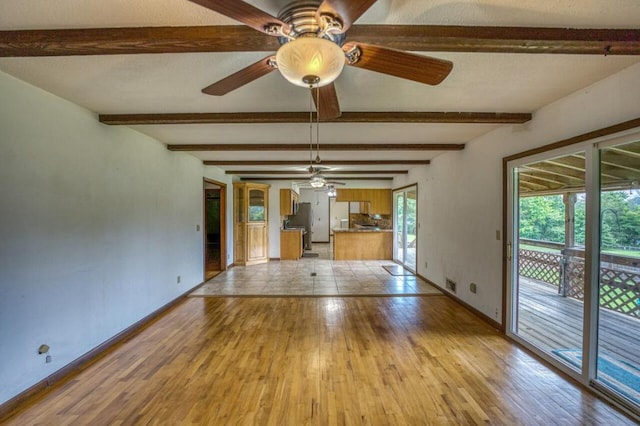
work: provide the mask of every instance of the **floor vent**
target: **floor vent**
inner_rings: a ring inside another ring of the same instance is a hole
[[[446,278],[446,288],[450,290],[455,293],[456,291],[456,282],[448,278]]]

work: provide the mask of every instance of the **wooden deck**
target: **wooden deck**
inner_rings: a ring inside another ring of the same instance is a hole
[[[519,323],[518,334],[525,339],[537,345],[545,351],[550,353],[557,349],[577,349],[582,348],[582,334],[583,302],[572,298],[559,296],[556,288],[525,277],[520,277],[519,311]],[[600,349],[618,358],[640,366],[640,320],[632,317],[605,309],[600,309],[599,328]]]

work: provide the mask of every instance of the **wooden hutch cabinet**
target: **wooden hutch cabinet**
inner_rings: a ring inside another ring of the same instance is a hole
[[[268,262],[268,197],[270,185],[264,184],[239,182],[233,184],[234,190],[234,265],[250,265]]]

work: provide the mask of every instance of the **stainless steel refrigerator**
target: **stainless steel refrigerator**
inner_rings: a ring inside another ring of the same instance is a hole
[[[311,250],[312,248],[311,242],[313,217],[313,211],[311,207],[311,203],[307,202],[302,202],[298,204],[298,210],[296,214],[289,216],[288,227],[304,227],[305,233],[303,237],[304,247],[305,250]]]

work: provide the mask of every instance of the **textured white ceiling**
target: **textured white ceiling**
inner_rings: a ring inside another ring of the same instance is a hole
[[[264,52],[243,53],[208,53],[31,58],[0,58],[1,70],[98,113],[223,112],[308,111],[309,96],[306,90],[290,85],[276,71],[221,98],[201,94],[202,88],[266,56]],[[640,57],[523,54],[420,52],[455,62],[453,72],[441,85],[432,87],[348,66],[335,83],[342,111],[460,111],[533,112],[541,107],[640,61]],[[358,24],[411,24],[634,28],[640,23],[640,0],[380,0],[358,20]],[[144,26],[228,25],[236,22],[185,0],[1,0],[0,5],[0,30]],[[458,124],[322,124],[321,141],[336,143],[464,143],[496,127],[492,125]],[[308,125],[276,124],[254,125],[173,125],[133,126],[138,130],[169,144],[216,143],[308,143]],[[437,153],[386,152],[328,153],[323,158],[399,158],[433,158]],[[308,152],[244,153],[244,158],[267,159],[308,159]],[[254,5],[274,15],[288,2],[277,0],[251,0]],[[201,159],[235,159],[238,153],[193,153]]]

